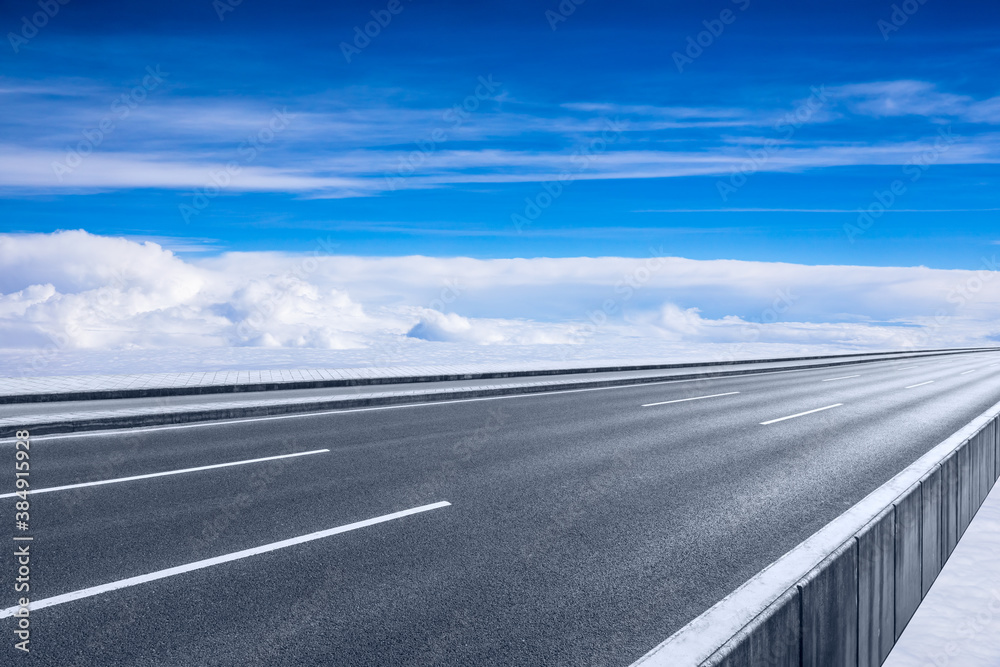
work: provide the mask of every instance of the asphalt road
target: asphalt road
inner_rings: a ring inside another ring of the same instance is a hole
[[[31,448],[31,598],[37,601],[304,536],[317,538],[96,593],[31,611],[31,654],[14,650],[14,618],[2,618],[4,665],[627,665],[1000,399],[1000,352],[835,368],[265,419],[33,438]],[[307,452],[301,456],[48,492],[40,489]],[[5,584],[0,609],[16,604],[12,548],[0,560]],[[451,504],[361,527],[350,524],[442,501]],[[15,469],[13,441],[0,444],[0,467]],[[16,497],[2,500],[13,526]],[[352,530],[319,537],[312,534],[344,526]]]

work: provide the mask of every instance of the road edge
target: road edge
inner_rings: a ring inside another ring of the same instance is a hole
[[[728,360],[709,362],[691,362],[668,364],[657,364],[506,371],[430,374],[320,380],[290,380],[286,382],[271,382],[164,387],[154,387],[142,389],[113,389],[0,395],[0,404],[5,404],[134,398],[229,393],[235,394],[285,390],[362,386],[373,386],[389,384],[428,383],[433,382],[583,374],[690,368],[702,366],[725,366],[758,363],[774,363],[855,357],[896,355],[901,359],[926,356],[937,356],[999,350],[998,346],[986,348],[949,348],[913,351],[892,351],[766,359]]]
[[[1000,401],[936,447],[637,660],[631,667],[732,667],[748,665],[853,665],[877,667],[884,661],[1000,475]]]
[[[588,380],[452,389],[429,391],[412,390],[381,395],[348,398],[287,400],[273,402],[259,401],[246,405],[199,409],[195,406],[186,406],[175,411],[153,408],[139,412],[135,410],[112,416],[80,417],[76,419],[46,420],[46,415],[2,418],[0,427],[25,428],[38,435],[46,435],[101,430],[111,430],[299,414],[317,413],[349,409],[439,402],[601,388],[775,373],[874,363],[887,360],[879,358],[792,366],[777,368],[749,369],[601,380]],[[984,351],[978,350],[913,354],[888,360],[905,359],[970,353]]]

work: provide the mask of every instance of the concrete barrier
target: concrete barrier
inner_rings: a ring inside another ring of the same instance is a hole
[[[858,600],[858,667],[878,667],[888,655],[895,641],[895,507],[889,507],[860,531],[856,537],[859,555]]]
[[[664,371],[704,367],[731,367],[804,361],[822,361],[826,362],[776,368],[726,370],[663,375],[672,379],[694,379],[764,373],[780,370],[800,370],[878,362],[993,351],[999,348],[962,348],[938,350],[898,351],[776,358],[659,364],[615,365],[496,371],[482,371],[471,367],[444,372],[408,374],[395,369],[360,368],[332,370],[348,370],[358,373],[358,377],[331,379],[318,379],[206,384],[195,381],[173,386],[157,386],[142,388],[91,389],[33,392],[0,387],[0,404],[28,403],[162,397],[188,395],[231,394],[308,389],[430,383],[471,380],[542,377],[562,375],[588,375],[613,372]],[[128,384],[141,376],[123,376]],[[830,361],[844,358],[852,359],[847,361]],[[0,378],[0,384],[11,378]],[[201,375],[194,372],[180,375]],[[382,374],[386,369],[393,373]],[[655,377],[644,381],[656,381]],[[359,376],[369,372],[367,377]]]
[[[846,362],[828,362],[803,366],[785,366],[777,368],[743,369],[707,372],[601,379],[587,378],[586,374],[600,369],[577,369],[566,372],[580,378],[537,381],[511,384],[417,389],[400,389],[383,392],[375,391],[350,395],[285,398],[254,397],[241,393],[242,400],[198,404],[160,405],[117,409],[114,405],[94,410],[72,406],[65,408],[74,412],[15,414],[0,418],[0,430],[26,429],[35,435],[57,434],[87,431],[149,427],[211,421],[275,416],[357,408],[519,395],[526,394],[639,385],[714,378],[764,374],[884,361],[880,358]],[[179,391],[190,393],[211,393],[220,387],[205,386]],[[400,382],[428,382],[430,377],[399,378]],[[331,381],[327,385],[362,384],[361,380]],[[45,400],[65,399],[70,394],[50,394]],[[98,395],[73,394],[77,400],[91,399]],[[144,398],[153,395],[151,390],[139,390]],[[530,372],[501,374],[509,378]],[[936,356],[922,353],[908,356]],[[243,386],[239,392],[253,392]],[[538,375],[547,375],[548,371],[538,371]],[[294,383],[277,388],[287,389]],[[315,381],[308,386],[320,386]],[[646,367],[629,367],[633,370]],[[0,395],[0,405],[5,399]]]
[[[894,503],[895,517],[895,554],[894,563],[895,585],[894,598],[895,612],[894,637],[897,641],[922,599],[922,537],[921,533],[922,521],[922,484],[918,483],[912,487]]]
[[[634,667],[875,667],[883,663],[1000,475],[1000,402],[930,452],[634,663]]]
[[[927,474],[921,484],[921,543],[920,547],[921,569],[921,598],[926,595],[931,585],[940,572],[946,558],[942,552],[943,535],[942,524],[942,467],[938,466]]]

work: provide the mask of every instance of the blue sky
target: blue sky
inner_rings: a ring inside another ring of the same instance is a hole
[[[96,234],[148,238],[185,253],[254,250],[308,251],[322,245],[338,254],[503,257],[648,256],[652,246],[667,254],[695,259],[976,269],[996,249],[998,209],[1000,8],[991,3],[916,0],[895,12],[891,2],[800,3],[753,0],[683,3],[569,1],[521,3],[449,3],[401,0],[390,15],[388,2],[214,4],[209,0],[164,4],[67,1],[35,34],[22,23],[41,11],[37,2],[5,2],[0,18],[0,205],[3,232],[42,232],[81,228]],[[343,54],[374,13],[390,19],[366,45]],[[857,209],[888,210],[860,229]]]

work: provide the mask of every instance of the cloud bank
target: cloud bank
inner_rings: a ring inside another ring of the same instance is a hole
[[[80,230],[46,234],[0,235],[0,348],[8,350],[120,350],[182,348],[243,348],[365,351],[373,364],[391,365],[400,349],[416,344],[489,348],[545,345],[554,359],[567,350],[596,344],[609,352],[665,343],[728,345],[738,357],[744,346],[766,343],[875,349],[993,344],[1000,336],[1000,284],[995,257],[983,257],[980,270],[937,270],[921,267],[816,266],[723,260],[701,261],[666,256],[654,247],[646,257],[497,259],[339,256],[325,254],[320,241],[315,252],[303,254],[247,252],[188,260],[153,243],[93,235]]]

